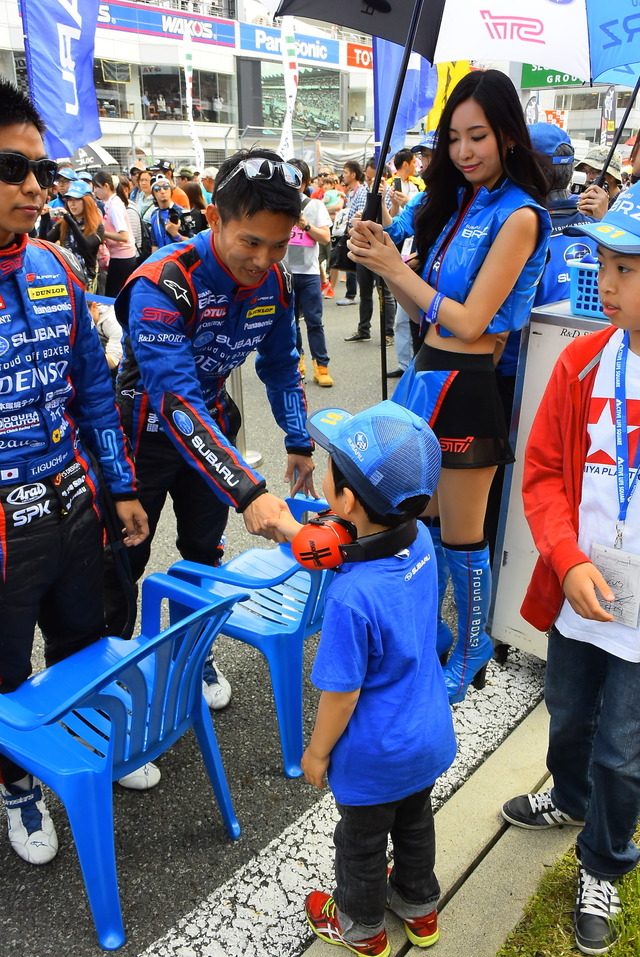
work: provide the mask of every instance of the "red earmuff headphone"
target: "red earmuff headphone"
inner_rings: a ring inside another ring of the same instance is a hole
[[[389,557],[412,544],[417,534],[417,521],[413,519],[393,528],[358,539],[357,530],[351,522],[342,519],[328,510],[320,513],[301,528],[292,541],[292,550],[296,559],[304,568],[321,569],[335,568],[346,562],[365,561]]]

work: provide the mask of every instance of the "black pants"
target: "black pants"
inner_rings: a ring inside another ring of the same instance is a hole
[[[144,432],[136,452],[136,474],[139,499],[148,516],[150,535],[142,544],[126,549],[135,582],[142,577],[150,556],[152,541],[168,494],[171,498],[177,525],[176,547],[183,559],[210,565],[216,565],[221,555],[220,544],[228,518],[228,506],[219,500],[206,482],[184,459],[163,432]],[[108,633],[127,637],[131,634],[123,634],[123,624],[126,620],[126,605],[113,568],[109,564],[105,578],[105,604]]]
[[[336,888],[333,895],[338,908],[341,925],[348,939],[359,940],[377,934],[384,924],[385,909],[388,897],[396,913],[405,917],[425,916],[435,908],[440,892],[439,885],[434,873],[435,857],[435,829],[429,787],[400,800],[382,804],[365,806],[337,805],[341,817],[334,831]],[[390,834],[394,851],[394,867],[387,887],[387,841]]]
[[[360,292],[359,316],[358,333],[362,335],[370,335],[372,318],[375,302],[377,311],[379,302],[375,274],[359,262],[356,266],[356,276]],[[396,302],[386,284],[382,280],[383,289],[385,336],[394,337],[394,327]],[[376,329],[379,328],[379,322],[376,322]],[[376,294],[374,298],[374,289]]]
[[[137,267],[138,261],[138,256],[126,259],[117,259],[111,258],[109,262],[105,290],[105,296],[116,297],[129,277]]]
[[[4,693],[14,690],[31,674],[31,659],[35,626],[39,625],[43,634],[46,666],[52,665],[99,639],[105,633],[102,603],[103,556],[101,523],[93,506],[92,496],[88,488],[76,487],[69,495],[82,491],[67,512],[64,494],[69,484],[68,480],[46,480],[21,487],[35,491],[27,505],[13,487],[0,488],[0,506],[6,526],[5,577],[0,576],[0,691]],[[23,777],[26,772],[0,754],[0,777],[9,784]],[[38,498],[39,487],[44,493]],[[83,473],[78,465],[78,477]]]

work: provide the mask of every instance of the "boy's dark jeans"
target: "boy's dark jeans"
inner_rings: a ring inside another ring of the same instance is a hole
[[[554,627],[550,631],[545,686],[545,701],[551,717],[547,766],[554,778],[553,799],[557,808],[586,823],[576,840],[582,865],[589,873],[601,879],[614,880],[633,869],[640,858],[640,851],[632,840],[640,811],[640,663],[626,661],[588,643],[566,638]]]
[[[434,873],[435,855],[435,836],[430,787],[398,801],[375,805],[359,806],[336,805],[341,816],[334,833],[336,888],[334,892],[341,927],[346,938],[353,941],[365,939],[378,933],[384,925],[385,908],[388,900],[394,912],[401,916],[414,918],[426,915],[435,909],[441,890]],[[394,852],[394,868],[387,882],[387,843],[390,834]]]

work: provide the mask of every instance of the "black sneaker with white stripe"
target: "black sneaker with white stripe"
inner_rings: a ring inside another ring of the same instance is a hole
[[[577,899],[574,914],[574,926],[576,943],[581,953],[589,955],[600,955],[608,952],[616,939],[617,934],[612,922],[621,912],[621,902],[615,885],[611,882],[593,877],[580,866]]]
[[[543,829],[566,825],[583,827],[584,821],[573,818],[556,807],[551,797],[551,788],[541,793],[520,795],[511,799],[504,804],[501,811],[503,818],[508,822],[517,826],[529,829]]]

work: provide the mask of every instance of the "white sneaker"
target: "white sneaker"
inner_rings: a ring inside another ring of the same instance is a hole
[[[118,784],[125,788],[135,790],[147,790],[156,786],[160,780],[161,776],[161,772],[155,764],[148,762],[139,768],[118,779]]]
[[[210,710],[220,710],[226,707],[229,703],[231,699],[231,687],[229,682],[222,674],[213,657],[209,657],[205,662],[203,673],[203,695]]]
[[[28,774],[30,788],[24,788],[16,784],[0,784],[0,793],[7,812],[8,824],[8,835],[12,848],[18,856],[29,863],[38,865],[48,863],[56,856],[58,849],[58,841],[54,825],[43,799],[41,783]]]

